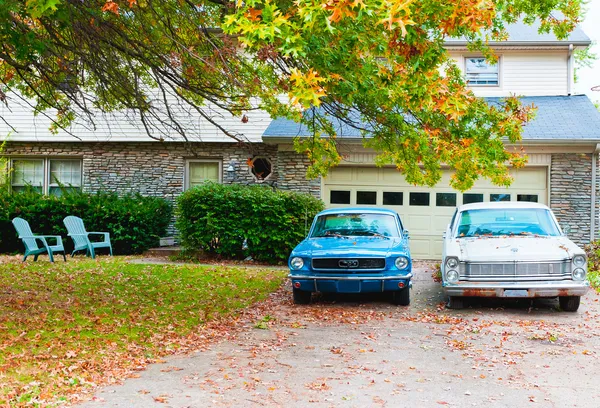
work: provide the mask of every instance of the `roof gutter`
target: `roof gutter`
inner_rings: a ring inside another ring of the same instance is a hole
[[[575,41],[568,43],[564,41],[547,41],[543,42],[539,41],[538,42],[534,41],[493,41],[486,44],[492,46],[533,46],[538,47],[550,46],[554,47],[559,46],[569,47],[573,46],[577,47],[581,46],[583,47],[587,47],[591,45],[591,40],[585,41]],[[460,46],[466,46],[472,43],[462,40],[460,41],[446,41],[444,44],[445,47]]]
[[[567,95],[571,96],[572,92],[572,87],[574,76],[574,55],[573,51],[574,47],[573,44],[569,44],[567,62]]]

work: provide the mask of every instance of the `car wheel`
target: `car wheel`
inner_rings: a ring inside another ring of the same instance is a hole
[[[312,292],[308,291],[304,291],[296,289],[293,289],[293,298],[294,304],[310,304],[312,295]]]
[[[448,305],[447,303],[448,308],[453,309],[460,309],[464,308],[464,299],[463,297],[455,296],[449,296],[448,301]]]
[[[405,288],[399,291],[393,291],[392,294],[392,302],[394,305],[407,306],[410,304],[410,289],[409,287],[405,287]]]
[[[580,296],[560,296],[559,299],[560,308],[564,311],[570,312],[574,312],[578,310],[580,303]]]

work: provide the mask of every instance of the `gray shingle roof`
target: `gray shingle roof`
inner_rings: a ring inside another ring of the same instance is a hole
[[[558,40],[552,32],[548,33],[539,33],[540,22],[536,22],[531,25],[526,24],[521,21],[507,26],[506,28],[509,36],[508,40],[500,42],[490,42],[490,44],[515,45],[521,44],[538,45],[570,44],[587,46],[591,44],[591,40],[583,31],[580,27],[576,27],[566,39]],[[448,38],[445,42],[447,46],[457,46],[466,44],[465,37],[461,38]]]
[[[600,141],[600,113],[586,95],[576,95],[574,96],[552,96],[522,97],[521,102],[527,105],[534,104],[537,108],[536,117],[524,127],[523,141],[548,140],[562,141],[571,140],[579,140]],[[275,138],[292,138],[298,136],[310,136],[308,129],[304,126],[287,119],[274,119],[263,134],[263,141]],[[341,138],[360,138],[362,134],[357,130],[334,120],[337,136]],[[498,104],[503,98],[484,98],[489,104]]]

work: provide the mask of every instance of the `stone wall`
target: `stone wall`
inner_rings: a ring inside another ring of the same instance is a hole
[[[184,189],[184,177],[186,161],[196,159],[217,159],[222,161],[222,183],[266,184],[276,188],[310,193],[317,197],[320,197],[320,180],[306,180],[306,158],[294,152],[278,151],[278,146],[263,144],[242,145],[233,143],[175,143],[139,142],[135,143],[117,142],[93,143],[85,142],[61,143],[11,143],[7,144],[4,154],[10,157],[43,157],[82,158],[83,191],[92,192],[101,190],[115,192],[122,194],[139,192],[143,195],[162,197],[173,202]],[[247,160],[253,157],[265,157],[271,161],[272,174],[264,180],[257,180],[252,173]],[[175,233],[174,226],[170,225],[169,234]]]
[[[184,190],[184,174],[186,160],[211,158],[222,160],[223,168],[223,183],[236,182],[245,184],[262,183],[277,185],[277,171],[265,180],[258,181],[252,174],[247,159],[256,156],[270,158],[274,171],[277,167],[277,147],[263,144],[245,145],[218,143],[127,143],[106,143],[9,143],[4,153],[9,156],[64,157],[76,157],[82,159],[83,169],[83,190],[90,192],[101,190],[114,191],[122,194],[136,192],[149,196],[160,196],[172,201]],[[226,171],[231,164],[234,171]]]
[[[550,206],[555,214],[562,228],[570,227],[569,237],[575,242],[581,245],[589,243],[590,239],[591,202],[592,182],[592,154],[572,154],[552,154],[551,163],[550,186]]]
[[[318,198],[321,198],[321,178],[307,180],[306,176],[306,172],[309,162],[306,156],[299,154],[294,151],[289,151],[279,150],[278,155],[277,172],[278,176],[277,187],[283,189],[309,193]]]

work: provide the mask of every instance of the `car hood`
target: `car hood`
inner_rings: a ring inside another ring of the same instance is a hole
[[[406,254],[408,249],[404,240],[400,238],[362,237],[341,238],[335,237],[328,237],[324,238],[313,238],[307,239],[302,242],[294,249],[293,256],[325,257],[346,256],[387,256],[392,253],[396,254],[399,252]]]
[[[565,259],[571,258],[576,254],[581,254],[583,251],[575,244],[566,237],[546,237],[525,236],[521,237],[485,237],[463,238],[456,240],[458,244],[458,248],[460,252],[459,259],[467,261],[479,262],[496,261],[543,261]]]

